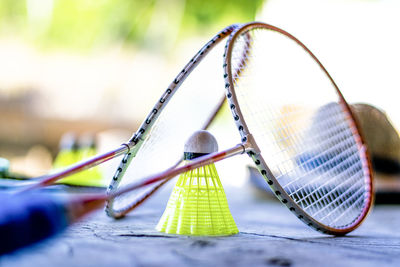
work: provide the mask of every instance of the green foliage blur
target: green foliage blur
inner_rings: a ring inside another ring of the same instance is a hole
[[[171,39],[176,40],[180,38],[203,33],[212,34],[223,27],[235,22],[245,22],[254,20],[257,10],[261,8],[263,0],[232,0],[228,1],[220,0],[207,1],[203,0],[1,0],[0,9],[0,35],[8,34],[16,34],[33,42],[40,47],[48,48],[55,47],[82,50],[117,42],[127,45],[133,44],[151,48],[150,43],[167,41]]]

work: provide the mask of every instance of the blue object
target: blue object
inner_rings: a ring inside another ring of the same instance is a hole
[[[333,169],[340,165],[340,169],[348,169],[354,164],[354,160],[348,160],[354,155],[353,151],[337,151],[333,152],[307,153],[303,153],[298,156],[296,160],[296,163],[307,171],[312,171],[320,167],[324,168],[320,171],[325,171],[328,169]]]
[[[0,234],[1,238],[0,245],[0,255],[13,251],[17,249],[37,242],[61,232],[68,226],[69,222],[64,201],[60,198],[53,195],[45,194],[22,194],[12,195],[2,193],[0,196]]]

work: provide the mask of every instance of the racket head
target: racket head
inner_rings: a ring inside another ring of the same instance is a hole
[[[265,23],[253,22],[236,29],[228,39],[224,57],[224,71],[226,94],[232,113],[243,142],[248,142],[253,149],[248,153],[279,200],[302,221],[316,230],[328,234],[343,235],[357,228],[367,216],[373,201],[372,171],[366,147],[354,117],[349,107],[334,81],[320,62],[305,45],[286,31]],[[251,49],[247,53],[246,67],[238,78],[233,75],[232,71],[240,68],[244,48]]]
[[[121,187],[126,187],[144,177],[176,167],[182,160],[184,143],[195,131],[207,128],[213,120],[225,100],[223,83],[225,82],[221,79],[222,71],[218,64],[224,49],[224,45],[221,41],[229,35],[237,25],[234,24],[225,28],[204,45],[178,74],[162,95],[130,141],[130,151],[123,158],[107,190],[108,195],[115,193]],[[107,214],[112,217],[119,218],[124,216],[139,205],[166,182],[162,181],[148,187],[123,194],[108,201],[106,207]]]

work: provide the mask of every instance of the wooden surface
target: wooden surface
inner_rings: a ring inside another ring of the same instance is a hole
[[[249,189],[239,189],[225,188],[231,210],[240,231],[239,235],[217,238],[201,237],[172,236],[159,233],[154,228],[163,211],[171,189],[171,185],[142,207],[124,219],[116,221],[107,217],[102,210],[76,224],[60,236],[35,246],[0,257],[0,266],[55,266],[59,267],[66,266],[206,266],[400,266],[400,206],[377,206],[359,229],[344,237],[325,236],[309,229],[287,210],[283,205],[272,200],[255,198]]]

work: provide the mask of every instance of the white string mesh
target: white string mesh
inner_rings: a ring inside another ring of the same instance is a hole
[[[246,45],[251,47],[246,66],[240,78],[234,82],[234,89],[242,115],[242,119],[247,125],[261,151],[261,155],[278,182],[295,203],[299,205],[308,215],[324,225],[338,229],[346,228],[354,223],[362,213],[367,203],[368,186],[355,137],[351,128],[350,117],[339,103],[339,97],[328,77],[308,53],[294,41],[279,33],[265,29],[253,29],[248,32],[237,40],[233,47],[231,61],[231,69],[238,69],[243,56],[242,49]]]
[[[128,168],[121,182],[120,187],[126,186],[134,181],[165,170],[173,166],[182,158],[184,144],[193,132],[203,128],[206,123],[217,109],[224,96],[224,82],[222,78],[221,62],[220,62],[223,51],[223,44],[217,44],[181,85],[164,109],[146,137],[140,149]],[[132,193],[128,193],[114,199],[114,210],[121,210],[133,203],[137,196],[146,190],[146,187],[143,191],[138,190]]]

